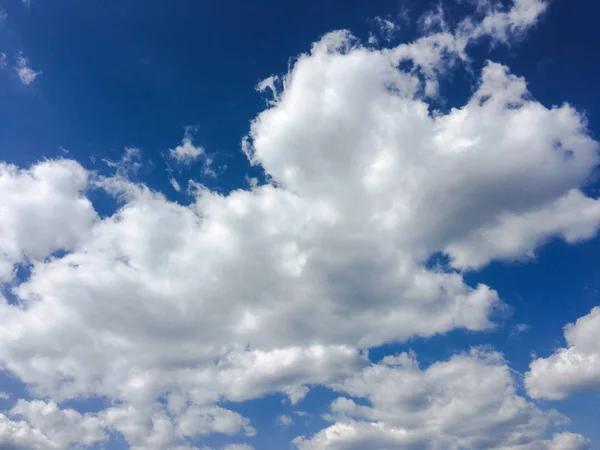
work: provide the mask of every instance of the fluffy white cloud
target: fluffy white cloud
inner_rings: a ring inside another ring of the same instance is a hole
[[[41,71],[37,72],[31,68],[29,64],[29,60],[20,52],[17,56],[15,70],[19,78],[23,84],[28,85],[34,82],[37,77],[43,73]]]
[[[182,436],[193,437],[215,433],[234,434],[242,431],[249,436],[254,436],[257,432],[249,425],[249,420],[232,411],[217,406],[205,407],[191,406],[178,417],[177,424],[178,429]]]
[[[188,438],[195,438],[214,433],[221,433],[231,435],[243,433],[248,436],[252,436],[256,434],[255,430],[249,425],[249,420],[234,412],[218,406],[211,406],[203,407],[196,405],[192,405],[179,412],[168,411],[159,405],[155,404],[144,407],[135,407],[131,405],[125,405],[109,408],[96,415],[107,428],[121,432],[128,442],[132,450],[181,450],[198,448],[188,444]]]
[[[555,434],[552,440],[548,444],[548,450],[586,450],[591,449],[591,444],[590,440],[578,434],[565,432],[559,434]]]
[[[61,450],[60,444],[52,441],[39,430],[33,428],[24,421],[15,421],[11,420],[5,415],[0,412],[0,443],[5,450]]]
[[[4,414],[0,414],[0,445],[3,449],[12,450],[65,450],[73,445],[89,446],[95,443],[104,441],[107,437],[104,432],[104,424],[99,418],[91,414],[83,415],[72,409],[61,410],[54,402],[19,400],[15,406],[11,409],[10,414],[15,420],[11,419]]]
[[[106,436],[103,431],[103,424],[101,420],[93,415],[89,414],[83,415],[72,409],[61,410],[55,402],[51,401],[29,401],[19,400],[9,413],[14,416],[21,416],[26,419],[28,423],[36,429],[40,430],[54,442],[58,443],[65,448],[70,444],[90,445],[96,442],[105,440]]]
[[[12,278],[14,264],[28,260],[42,260],[57,250],[70,250],[86,236],[97,216],[91,203],[84,195],[88,185],[88,172],[76,162],[71,160],[42,161],[28,169],[20,169],[16,166],[0,163],[0,216],[2,220],[0,224],[0,282],[6,282]]]
[[[31,261],[31,277],[11,288],[18,304],[0,301],[0,365],[28,385],[33,394],[60,400],[89,395],[109,396],[115,404],[95,416],[105,429],[121,432],[134,450],[188,449],[191,436],[213,432],[252,435],[252,424],[237,412],[219,407],[221,401],[240,402],[273,393],[285,394],[292,404],[300,402],[313,384],[332,385],[345,392],[374,400],[385,395],[360,387],[361,379],[379,371],[392,378],[399,372],[414,381],[416,391],[391,390],[390,399],[405,398],[404,407],[379,401],[371,408],[340,399],[332,413],[346,417],[302,445],[336,448],[368,442],[391,446],[433,439],[441,445],[510,446],[539,442],[550,418],[516,394],[505,363],[473,355],[457,357],[424,371],[393,359],[370,369],[364,350],[377,345],[447,332],[459,328],[477,331],[493,327],[492,313],[503,304],[488,285],[467,286],[459,269],[479,268],[492,260],[528,257],[549,238],[561,237],[570,243],[593,236],[600,221],[598,202],[579,190],[598,163],[598,144],[587,135],[584,118],[568,105],[547,108],[532,98],[523,80],[492,61],[483,68],[480,85],[466,104],[445,114],[431,110],[425,94],[434,94],[436,77],[455,59],[466,58],[467,45],[485,34],[501,42],[535,23],[544,3],[520,0],[510,9],[482,5],[478,15],[452,29],[441,18],[431,33],[413,43],[382,50],[365,48],[347,31],[329,33],[298,58],[283,77],[272,77],[258,86],[274,93],[268,108],[254,120],[243,148],[252,163],[264,169],[268,184],[222,195],[195,184],[191,205],[177,204],[126,177],[139,166],[137,150],[130,148],[120,162],[107,161],[118,173],[103,179],[69,160],[45,161],[25,170],[3,164],[0,175],[2,281],[11,280],[14,263]],[[116,213],[99,219],[84,192],[89,188],[104,190],[123,202]],[[56,432],[46,432],[34,415],[26,415],[31,424],[9,421],[6,429],[24,428],[24,434],[53,440],[65,422],[56,421]],[[185,134],[182,144],[169,152],[173,158],[185,164],[207,155]],[[429,256],[439,252],[449,255],[456,272],[427,266]],[[472,369],[472,383],[461,389],[453,374],[467,376]],[[417,396],[423,390],[443,403],[431,406]],[[398,62],[409,59],[415,66],[407,71],[399,69]],[[467,427],[472,419],[485,431]],[[67,254],[47,258],[59,249]],[[426,422],[428,413],[438,422]]]
[[[534,398],[561,399],[576,391],[594,389],[600,389],[600,307],[594,307],[589,314],[578,319],[574,324],[570,324],[565,327],[564,334],[568,347],[559,349],[554,354],[547,358],[538,358],[531,363],[530,369],[525,378],[528,394]]]
[[[546,428],[555,422],[560,422],[560,416],[554,412],[543,412],[519,395],[511,371],[499,354],[474,350],[469,354],[457,355],[444,362],[437,362],[425,370],[420,369],[413,355],[405,354],[387,357],[380,363],[367,368],[333,388],[351,397],[341,396],[331,404],[331,413],[325,417],[335,423],[310,438],[299,437],[294,441],[299,449],[333,449],[356,450],[380,448],[393,449],[415,448],[424,449],[548,449],[563,448],[576,449],[586,441],[581,436],[573,434],[558,435],[550,442],[544,438]],[[357,403],[355,399],[365,399],[367,403]]]

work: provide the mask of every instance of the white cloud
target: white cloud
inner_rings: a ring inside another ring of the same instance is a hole
[[[181,191],[181,187],[177,180],[174,178],[170,178],[169,181],[173,188],[176,192],[180,192]]]
[[[10,394],[2,391],[0,391],[0,399],[4,400],[8,400],[10,398]]]
[[[565,327],[564,333],[568,348],[559,348],[554,354],[547,358],[538,358],[531,363],[530,370],[526,375],[525,381],[529,395],[534,398],[561,399],[577,391],[595,389],[600,389],[600,307],[594,307],[589,314],[578,319],[574,324],[570,324]]]
[[[0,445],[3,449],[14,450],[66,450],[73,445],[89,446],[95,443],[104,441],[107,437],[103,431],[104,425],[98,417],[90,414],[83,415],[76,411],[71,409],[62,410],[53,402],[19,400],[11,410],[9,415],[16,419],[11,419],[4,414],[0,414]]]
[[[194,145],[190,132],[193,128],[188,127],[182,139],[181,144],[173,149],[169,150],[170,157],[181,164],[190,165],[201,158],[203,166],[203,171],[206,175],[217,176],[211,166],[212,160],[206,153],[205,149],[203,147]]]
[[[247,419],[232,411],[217,406],[205,407],[191,406],[180,415],[177,420],[177,429],[182,436],[191,437],[215,433],[234,434],[238,433],[243,430],[244,434],[248,436],[254,436],[256,432]]]
[[[378,37],[382,38],[385,42],[389,42],[393,40],[397,34],[401,27],[393,21],[388,18],[384,18],[376,16],[372,21],[377,31],[375,35],[370,35],[369,39],[369,43],[378,43]]]
[[[20,262],[42,260],[58,249],[71,250],[86,237],[97,216],[91,203],[84,195],[88,186],[89,174],[77,163],[71,160],[43,161],[25,170],[0,162],[0,215],[2,219],[0,238],[0,282],[9,281],[13,275],[13,265]]]
[[[442,449],[531,449],[580,448],[573,443],[586,441],[579,435],[565,434],[558,436],[552,441],[547,441],[544,436],[547,428],[561,419],[556,412],[543,412],[519,395],[511,371],[499,354],[474,350],[469,354],[457,355],[444,362],[437,362],[425,370],[420,369],[414,356],[407,354],[387,357],[381,362],[333,387],[341,393],[351,397],[341,396],[332,402],[330,414],[325,417],[334,423],[311,438],[298,437],[295,441],[298,448],[303,450],[320,449],[366,450],[376,448],[399,449],[403,448]],[[366,400],[368,406],[354,402],[356,398]]]
[[[426,266],[432,253],[447,253],[456,269],[479,268],[493,260],[526,258],[548,239],[559,236],[571,243],[593,236],[599,223],[597,200],[585,196],[580,189],[598,163],[597,144],[587,134],[584,118],[568,105],[548,109],[530,96],[524,80],[511,74],[506,67],[490,62],[483,68],[480,85],[466,104],[445,114],[431,110],[425,97],[451,58],[464,58],[468,43],[486,33],[500,41],[536,22],[532,0],[508,10],[489,10],[494,26],[473,21],[454,30],[448,28],[392,49],[366,49],[347,31],[328,33],[288,69],[270,107],[256,117],[243,148],[253,163],[264,169],[267,184],[222,195],[192,182],[193,203],[184,206],[127,179],[139,165],[139,152],[130,148],[119,162],[107,161],[116,171],[115,177],[98,177],[71,160],[45,161],[25,170],[3,164],[0,174],[0,206],[3,215],[0,249],[3,280],[11,280],[14,264],[31,261],[31,277],[12,288],[17,304],[0,301],[0,364],[23,381],[34,395],[60,400],[93,395],[110,397],[114,405],[94,416],[106,431],[120,431],[133,449],[188,449],[192,433],[254,434],[249,419],[218,405],[223,401],[240,402],[279,392],[293,404],[300,403],[312,385],[329,385],[350,393],[359,388],[361,377],[379,371],[392,378],[400,372],[417,385],[412,398],[400,383],[391,393],[408,400],[400,406],[386,404],[373,389],[358,394],[378,401],[365,408],[339,399],[332,413],[349,416],[302,445],[313,445],[323,438],[332,449],[347,442],[421,442],[425,435],[444,443],[493,443],[541,442],[550,417],[517,395],[505,363],[485,357],[459,356],[424,371],[393,361],[369,368],[365,348],[460,329],[476,331],[494,328],[493,312],[503,305],[492,287],[466,284],[461,273]],[[85,193],[88,188],[105,190],[123,203],[114,214],[99,219]],[[186,132],[181,144],[169,153],[177,160],[187,164],[202,158],[206,171],[211,162]],[[5,429],[23,427],[23,435],[55,439],[31,413],[31,425],[8,419]],[[434,407],[418,396],[423,390],[446,404]],[[473,382],[461,388],[453,373],[467,376],[471,367]],[[435,417],[439,424],[419,430],[418,418]],[[418,69],[399,71],[398,62],[409,57]],[[439,391],[429,382],[441,373],[454,383],[439,377]],[[487,431],[468,428],[471,419]],[[68,254],[46,258],[59,249]],[[358,424],[359,414],[371,421]],[[503,416],[493,408],[503,406]]]
[[[225,446],[223,450],[254,450],[254,447],[248,444],[233,444],[231,445]]]
[[[548,450],[587,450],[591,449],[591,441],[580,435],[572,433],[564,432],[565,433],[555,434],[552,440],[548,444]]]
[[[15,70],[22,83],[26,85],[30,85],[42,72],[37,72],[32,69],[29,65],[29,60],[20,52],[17,56],[16,61],[16,65]]]
[[[288,427],[294,423],[293,419],[289,416],[284,414],[277,417],[277,425],[284,428]]]
[[[24,421],[12,421],[5,415],[0,412],[0,445],[7,450],[61,450],[60,444],[52,441],[39,430],[33,428]]]
[[[142,165],[141,160],[141,150],[134,147],[129,147],[124,150],[123,154],[117,162],[107,158],[101,159],[104,163],[115,171],[115,177],[124,179],[128,179],[132,176],[137,174]]]

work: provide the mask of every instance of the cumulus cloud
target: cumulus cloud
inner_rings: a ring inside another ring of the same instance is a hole
[[[548,450],[587,450],[591,449],[591,441],[587,439],[581,435],[573,433],[565,432],[563,433],[555,434],[552,439],[548,444]]]
[[[371,367],[367,355],[369,347],[463,329],[476,331],[494,328],[494,313],[503,303],[491,286],[466,284],[461,271],[479,268],[494,260],[512,260],[529,257],[549,239],[559,237],[570,243],[593,236],[600,222],[598,202],[581,191],[598,161],[598,145],[587,133],[584,117],[568,105],[549,108],[534,100],[524,81],[501,64],[487,62],[470,100],[445,114],[432,110],[427,101],[437,79],[453,60],[465,59],[468,44],[485,35],[502,42],[532,25],[543,9],[536,0],[518,0],[510,10],[491,6],[454,28],[445,23],[419,40],[390,49],[366,48],[346,30],[327,34],[293,62],[287,73],[258,85],[274,94],[269,106],[253,120],[243,148],[251,163],[264,170],[266,183],[223,195],[193,182],[191,204],[175,203],[143,184],[128,180],[140,154],[130,148],[120,162],[106,161],[117,171],[113,177],[100,177],[70,160],[44,161],[25,169],[3,164],[0,173],[0,260],[2,281],[12,281],[15,263],[31,263],[30,277],[11,283],[12,300],[0,299],[0,365],[26,383],[32,394],[60,401],[89,395],[111,398],[111,406],[93,416],[104,432],[120,431],[133,449],[188,449],[194,436],[215,433],[244,437],[255,433],[250,419],[222,406],[222,402],[242,402],[276,392],[295,404],[301,401],[313,385],[327,385],[350,396],[370,399],[372,406],[364,407],[343,396],[333,404],[330,417],[335,423],[312,438],[296,441],[306,448],[370,448],[379,444],[391,447],[430,440],[445,449],[454,445],[527,449],[517,445],[550,445],[542,437],[554,414],[540,411],[517,394],[506,364],[494,353],[462,355],[422,371],[407,354]],[[22,419],[2,418],[5,432],[61,444],[71,437],[56,438],[70,419],[82,424],[87,418],[58,410],[53,403],[29,404],[14,411]],[[169,154],[185,165],[202,158],[207,169],[211,162],[186,132],[181,144]],[[87,189],[99,189],[119,199],[119,209],[99,218],[87,196]],[[54,410],[56,429],[51,433],[32,407]],[[453,270],[443,270],[426,264],[438,252],[448,255]],[[371,378],[381,376],[382,386],[401,378],[386,400]],[[415,63],[408,71],[398,68],[403,59]],[[461,387],[463,376],[473,381]]]
[[[19,400],[15,406],[9,411],[14,420],[0,413],[0,443],[3,449],[16,450],[65,450],[73,445],[89,446],[95,443],[104,441],[107,437],[103,431],[104,425],[100,419],[91,413],[83,415],[72,409],[61,410],[54,401],[29,401]]]
[[[21,169],[13,165],[0,163],[0,215],[2,219],[0,238],[0,282],[10,281],[14,274],[14,264],[27,261],[43,260],[57,250],[71,250],[86,237],[97,216],[92,204],[85,195],[89,179],[89,173],[77,162],[70,160],[41,161],[28,169]]]
[[[15,70],[19,78],[23,84],[28,85],[34,82],[37,77],[43,73],[41,71],[37,72],[31,68],[29,64],[29,60],[20,52],[17,56]]]
[[[529,395],[534,398],[541,398],[559,400],[577,391],[595,389],[600,389],[600,307],[594,307],[589,314],[580,318],[573,324],[568,324],[563,331],[568,347],[558,349],[555,353],[547,358],[538,358],[531,363],[529,371],[526,375],[525,381]]]
[[[542,412],[524,398],[518,395],[516,383],[509,368],[500,354],[473,349],[470,354],[456,355],[447,361],[435,363],[424,371],[420,369],[414,355],[404,353],[399,355],[386,357],[381,363],[371,366],[334,387],[342,396],[333,401],[327,419],[334,423],[310,438],[300,437],[294,441],[299,450],[324,449],[364,450],[376,448],[471,449],[532,449],[579,448],[586,440],[578,434],[558,434],[551,442],[545,439],[545,429],[561,419],[556,412]],[[357,403],[356,399],[366,399],[368,407],[363,402]]]

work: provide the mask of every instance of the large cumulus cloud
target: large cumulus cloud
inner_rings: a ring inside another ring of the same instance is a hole
[[[267,109],[256,117],[242,146],[251,163],[264,169],[267,184],[222,195],[196,184],[192,202],[184,206],[126,178],[126,170],[103,178],[70,160],[43,161],[23,169],[3,164],[0,174],[0,207],[4,217],[0,242],[0,278],[13,284],[11,300],[0,299],[0,365],[26,383],[34,395],[59,401],[90,395],[108,397],[114,404],[91,417],[60,409],[55,403],[23,403],[0,419],[0,439],[19,437],[22,448],[63,448],[81,441],[52,430],[93,424],[88,439],[102,440],[110,430],[122,433],[133,449],[191,448],[190,439],[214,432],[251,437],[255,431],[249,419],[220,405],[280,393],[297,404],[313,384],[372,399],[372,408],[342,398],[331,408],[335,424],[313,437],[296,442],[304,448],[400,448],[434,441],[436,448],[555,448],[585,439],[563,433],[550,441],[544,435],[553,413],[541,411],[515,392],[514,382],[500,356],[462,355],[423,371],[410,362],[392,359],[374,367],[367,360],[368,347],[461,329],[476,331],[494,327],[494,311],[503,304],[491,286],[466,284],[461,271],[480,268],[491,261],[527,258],[550,237],[574,242],[594,236],[600,222],[600,203],[581,191],[598,161],[598,144],[587,134],[585,118],[568,104],[549,108],[534,100],[524,80],[499,63],[487,62],[470,100],[445,114],[432,109],[428,102],[445,70],[466,57],[467,48],[484,35],[503,43],[533,24],[546,5],[538,0],[519,0],[508,10],[483,2],[478,14],[451,28],[438,16],[429,21],[439,25],[417,41],[390,49],[365,48],[346,30],[327,34],[296,60],[287,73],[260,84],[275,94]],[[411,413],[377,400],[381,395],[359,384],[379,371],[392,378],[400,374],[414,380],[416,392],[396,394],[410,397]],[[96,188],[115,196],[122,204],[114,214],[99,218],[85,192]],[[437,252],[448,255],[453,270],[443,270],[426,263]],[[430,405],[418,394],[434,389],[429,377],[440,381],[431,395],[447,407]],[[31,275],[25,280],[14,280],[15,264],[30,263]],[[479,428],[456,427],[452,417],[478,418]],[[474,378],[469,391],[455,389],[457,373]],[[35,412],[44,410],[59,418],[49,422]],[[405,59],[414,62],[409,70],[398,69]],[[505,416],[489,413],[502,406]]]

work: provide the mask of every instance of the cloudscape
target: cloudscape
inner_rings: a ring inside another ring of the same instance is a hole
[[[600,448],[600,276],[598,269],[600,214],[599,154],[600,101],[597,86],[600,34],[592,18],[600,12],[592,1],[543,0],[403,1],[146,1],[5,0],[0,9],[0,450],[282,450],[484,450],[588,450]]]

